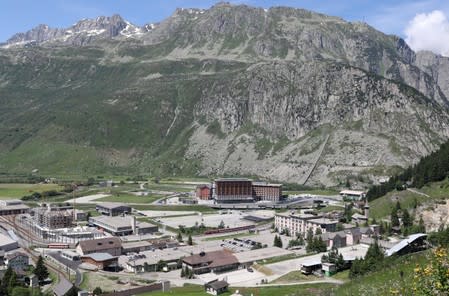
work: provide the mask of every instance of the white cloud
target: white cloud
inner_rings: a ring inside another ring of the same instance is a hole
[[[429,50],[445,56],[449,56],[449,22],[445,14],[440,10],[435,10],[429,13],[421,13],[416,15],[408,24],[404,32],[406,37],[406,41],[412,49],[416,51],[423,50]]]

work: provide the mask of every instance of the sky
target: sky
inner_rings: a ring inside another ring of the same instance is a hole
[[[431,50],[442,55],[449,55],[449,0],[287,0],[228,0],[228,2],[267,8],[274,6],[287,6],[303,8],[339,17],[349,21],[363,21],[383,32],[400,36],[415,50]],[[115,14],[119,14],[124,18],[137,25],[158,22],[171,15],[176,8],[208,8],[218,2],[209,0],[50,0],[0,0],[0,42],[5,41],[17,32],[24,32],[40,24],[46,24],[52,27],[65,28],[84,18],[94,18],[98,16],[109,16]]]

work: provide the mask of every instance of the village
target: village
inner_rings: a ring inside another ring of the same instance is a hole
[[[403,236],[400,227],[391,227],[387,230],[383,221],[377,222],[370,218],[370,207],[363,191],[343,190],[337,195],[283,194],[282,185],[241,178],[221,178],[209,183],[191,183],[191,191],[160,198],[155,201],[163,210],[144,210],[125,202],[98,201],[102,195],[73,198],[61,203],[42,201],[34,207],[13,199],[0,201],[0,223],[2,230],[0,241],[2,272],[10,266],[21,280],[32,285],[39,284],[26,272],[39,255],[59,273],[59,281],[50,286],[55,296],[63,296],[74,285],[83,289],[79,295],[90,295],[96,287],[107,292],[127,290],[138,292],[158,290],[164,291],[187,284],[203,285],[206,293],[218,295],[234,287],[254,287],[267,285],[292,272],[303,274],[303,281],[330,283],[339,281],[333,275],[350,268],[353,261],[364,258],[371,244],[379,245],[386,256],[399,256],[428,248],[425,232]],[[112,181],[96,185],[106,192],[108,187],[116,186]],[[81,205],[88,201],[92,211],[83,210]],[[173,206],[183,206],[184,211],[173,211]],[[212,210],[197,211],[198,204]],[[152,193],[142,190],[139,194],[143,196]],[[143,183],[138,185],[140,189],[145,188]],[[115,281],[110,279],[121,277]]]

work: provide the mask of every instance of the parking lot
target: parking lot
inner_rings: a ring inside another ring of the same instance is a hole
[[[245,220],[242,218],[248,215],[251,215],[263,217],[270,217],[271,211],[254,211],[248,212],[232,210],[224,210],[217,214],[198,215],[194,216],[174,217],[160,218],[160,223],[176,228],[180,225],[187,227],[191,227],[197,224],[203,224],[208,227],[217,227],[221,224],[222,220],[226,227],[232,228],[237,227],[250,225],[254,225],[255,223],[251,221]]]

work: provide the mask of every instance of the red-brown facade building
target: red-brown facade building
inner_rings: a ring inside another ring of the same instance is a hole
[[[205,185],[198,185],[196,188],[196,194],[197,198],[204,200],[207,200],[211,198],[212,194],[212,190],[210,185],[209,185],[203,184]]]
[[[263,201],[278,202],[280,199],[282,195],[282,185],[280,184],[272,184],[264,182],[254,182],[252,183],[253,195],[256,201]]]
[[[237,203],[252,202],[254,201],[252,189],[252,182],[250,179],[242,178],[224,178],[215,180],[215,198],[217,202],[222,203]]]

